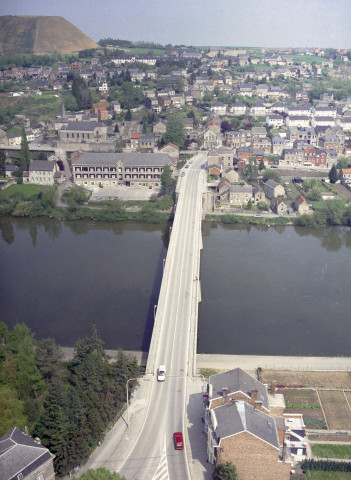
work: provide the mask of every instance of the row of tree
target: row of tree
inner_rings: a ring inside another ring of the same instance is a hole
[[[32,436],[40,438],[42,442],[56,457],[54,461],[56,474],[65,475],[86,459],[102,438],[107,427],[114,420],[126,401],[126,383],[128,379],[140,376],[140,368],[135,358],[131,358],[120,351],[113,361],[107,356],[97,330],[93,328],[91,336],[78,341],[75,346],[73,360],[64,363],[63,353],[52,338],[46,339],[36,342],[32,333],[24,324],[17,325],[10,332],[4,323],[0,323],[0,413],[2,420],[0,428],[0,436],[15,426],[22,429],[26,424]]]

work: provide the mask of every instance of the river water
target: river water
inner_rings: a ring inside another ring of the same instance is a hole
[[[320,229],[285,227],[272,228],[241,226],[226,226],[204,223],[203,228],[204,249],[202,253],[201,268],[202,302],[199,309],[198,353],[293,355],[351,355],[348,335],[351,318],[351,229],[333,227]],[[1,319],[11,328],[18,322],[26,322],[38,339],[53,336],[60,345],[72,347],[77,339],[90,334],[92,324],[96,325],[107,348],[148,351],[152,330],[154,311],[162,277],[163,260],[167,253],[168,227],[127,223],[112,224],[84,221],[66,223],[45,219],[13,219],[0,216],[0,247],[1,265],[0,288]]]

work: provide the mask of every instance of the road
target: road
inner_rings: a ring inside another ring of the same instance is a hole
[[[183,169],[185,174],[180,180],[179,196],[176,208],[176,214],[166,261],[147,367],[147,373],[151,379],[146,417],[140,434],[130,454],[119,468],[119,472],[129,480],[170,479],[189,479],[190,475],[186,452],[187,446],[185,441],[185,451],[175,451],[173,443],[173,433],[177,431],[183,432],[187,405],[187,377],[193,375],[195,348],[197,312],[194,311],[194,300],[197,308],[197,301],[199,289],[199,267],[201,228],[201,213],[202,191],[205,175],[201,166],[206,160],[206,153],[195,156],[188,169]],[[157,366],[165,363],[167,370],[166,381],[157,383]]]

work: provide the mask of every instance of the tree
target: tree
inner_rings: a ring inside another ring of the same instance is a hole
[[[221,123],[221,131],[223,132],[230,131],[232,130],[232,126],[231,123],[230,123],[226,120]]]
[[[12,389],[7,385],[0,385],[0,416],[1,420],[0,429],[0,437],[6,433],[11,429],[16,426],[21,429],[23,429],[27,422],[27,418],[24,414],[24,408],[23,403],[18,397],[16,391]]]
[[[48,448],[55,456],[54,464],[55,470],[58,474],[67,474],[69,469],[67,464],[69,460],[68,454],[69,434],[68,436],[69,426],[68,419],[64,408],[65,400],[65,390],[62,381],[57,379],[49,384],[48,390],[43,401],[43,410],[39,421],[35,428],[34,432],[41,440],[42,444]]]
[[[338,178],[338,174],[337,169],[335,165],[333,165],[330,170],[328,175],[329,177],[330,183],[335,184],[337,182]]]
[[[84,187],[76,185],[73,186],[68,188],[64,190],[62,197],[66,202],[74,201],[77,204],[81,204],[87,201],[89,196],[88,192],[87,191]]]
[[[165,142],[167,143],[171,142],[179,147],[183,147],[186,139],[186,133],[184,124],[181,118],[175,115],[168,118],[165,136]]]
[[[54,207],[55,207],[56,201],[58,197],[58,193],[57,188],[56,186],[50,186],[41,191],[40,194],[41,203],[43,207],[43,208]]]
[[[246,166],[245,173],[247,176],[248,180],[256,180],[258,176],[259,170],[258,172],[258,167],[255,160],[251,159],[249,159],[249,164]]]
[[[263,159],[261,159],[260,163],[258,169],[259,167],[259,171],[261,171],[265,169],[266,169]]]
[[[0,177],[5,178],[6,176],[6,156],[4,152],[2,151],[0,151]]]
[[[64,355],[60,347],[57,346],[55,340],[52,338],[47,338],[38,342],[36,348],[35,353],[35,357],[37,365],[43,377],[46,382],[50,382],[54,377],[61,378],[63,377],[63,370],[62,363]]]
[[[165,166],[163,169],[161,176],[161,182],[162,190],[165,191],[172,183],[172,171],[169,165],[165,165]]]
[[[131,121],[132,119],[132,114],[130,109],[128,107],[128,109],[125,115],[125,120],[127,121]]]
[[[22,127],[21,148],[20,153],[21,163],[22,173],[23,171],[27,171],[29,170],[30,158],[30,153],[28,145],[27,137],[25,132],[24,127]]]
[[[213,480],[238,480],[238,478],[235,466],[230,463],[231,462],[226,462],[226,463],[218,465],[216,467],[214,471],[212,476]]]
[[[265,182],[270,179],[276,182],[277,183],[281,183],[281,178],[279,174],[276,170],[272,169],[266,169],[263,174],[262,177],[263,182]]]
[[[337,169],[341,169],[348,168],[349,163],[349,159],[344,157],[342,157],[338,160],[337,165]]]

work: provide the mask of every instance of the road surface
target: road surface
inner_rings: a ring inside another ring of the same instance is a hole
[[[180,187],[176,211],[160,294],[152,342],[150,349],[147,370],[151,379],[148,402],[146,418],[139,437],[132,451],[119,468],[119,472],[129,480],[167,480],[190,479],[185,443],[185,451],[175,450],[173,442],[173,433],[177,431],[185,432],[184,425],[187,403],[187,377],[193,375],[195,348],[197,314],[194,310],[194,300],[198,298],[199,286],[199,263],[201,236],[201,221],[202,191],[205,177],[204,170],[200,167],[206,162],[206,154],[198,154],[192,161],[188,169],[183,169],[185,175],[180,177]],[[166,365],[167,373],[165,382],[157,382],[157,369],[160,364]]]

